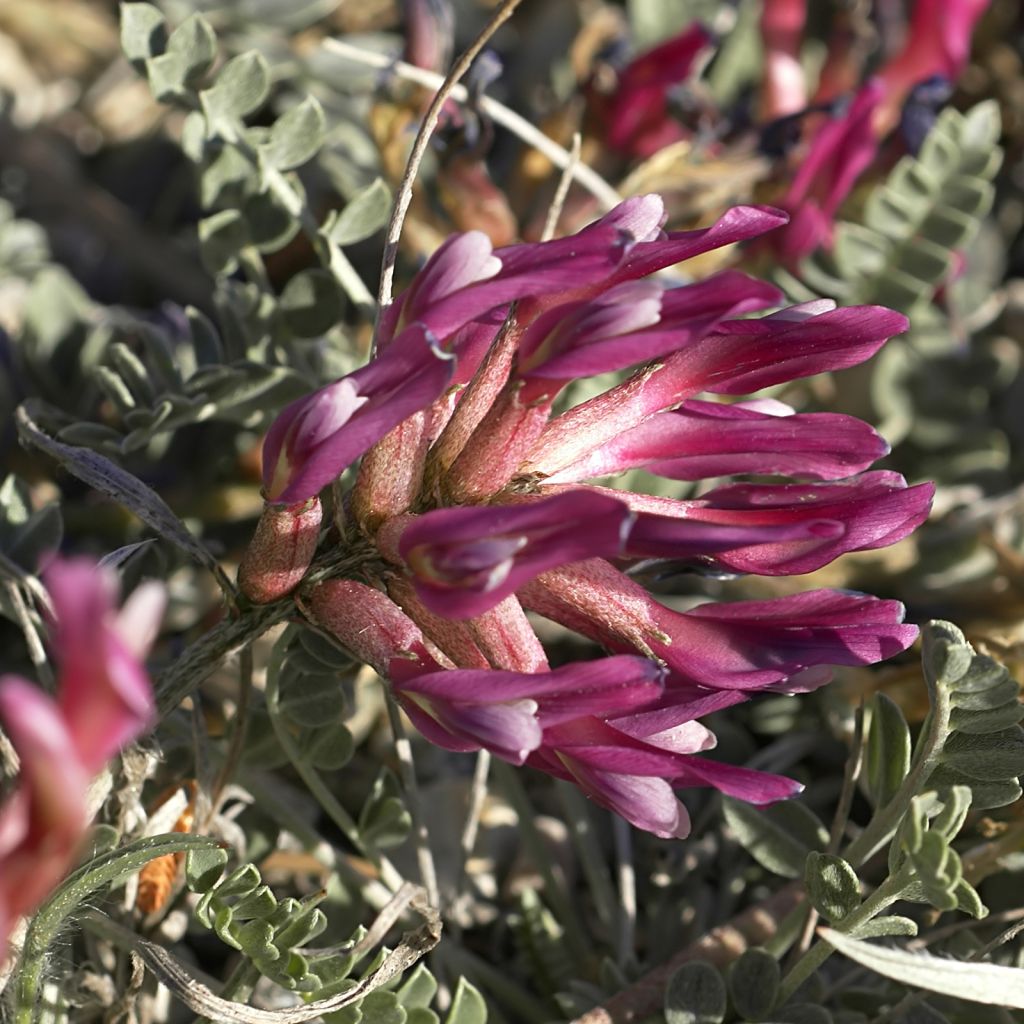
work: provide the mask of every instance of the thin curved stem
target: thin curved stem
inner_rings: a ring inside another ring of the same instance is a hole
[[[572,179],[593,196],[604,211],[610,210],[623,199],[616,189],[585,163],[573,161],[571,152],[542,132],[524,117],[498,101],[485,95],[479,98],[479,108],[496,123],[507,129],[543,155],[562,171],[571,166]],[[328,51],[359,64],[392,73],[408,81],[433,89],[439,88],[444,80],[440,75],[391,58],[383,54],[366,50],[343,40],[328,39],[322,44]],[[456,84],[449,97],[457,102],[464,102],[469,98],[465,87]]]
[[[467,73],[473,61],[500,26],[510,17],[523,0],[505,0],[479,35],[457,60],[437,90],[422,120],[411,150],[403,177],[400,183],[386,234],[377,299],[378,315],[391,304],[394,273],[399,241],[407,212],[412,198],[413,186],[422,160],[443,108],[460,79]]]

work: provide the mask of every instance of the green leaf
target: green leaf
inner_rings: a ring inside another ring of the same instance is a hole
[[[912,937],[917,935],[918,929],[916,922],[908,918],[897,915],[886,915],[871,919],[858,926],[850,933],[855,937],[864,939],[881,937],[898,936]]]
[[[302,735],[302,748],[311,763],[316,767],[325,771],[336,771],[344,767],[351,759],[355,750],[355,742],[352,734],[346,726],[339,722],[326,728],[318,728]]]
[[[798,878],[803,875],[805,859],[810,851],[823,849],[828,841],[827,831],[814,814],[802,804],[795,801],[785,801],[766,808],[757,808],[738,800],[723,798],[723,805],[726,821],[740,844],[756,861],[768,870],[787,878]]]
[[[437,981],[423,963],[417,965],[415,970],[404,982],[398,990],[398,997],[401,1004],[407,1009],[418,1007],[428,1007],[437,991],[438,987]]]
[[[120,36],[121,47],[128,60],[134,63],[140,62],[163,52],[167,44],[167,35],[165,21],[162,13],[150,3],[121,3],[120,8],[121,19]]]
[[[211,849],[192,849],[185,856],[185,877],[187,886],[191,892],[204,893],[214,886],[219,879],[228,860],[228,851],[218,846]]]
[[[352,198],[341,212],[330,215],[323,227],[323,233],[333,242],[340,246],[346,246],[370,237],[385,226],[390,215],[392,198],[390,190],[381,177],[376,180]]]
[[[725,1016],[727,1005],[726,986],[718,970],[707,962],[694,961],[683,965],[672,974],[665,989],[664,1006],[666,1024],[721,1024]]]
[[[167,54],[177,56],[185,70],[183,84],[191,86],[205,74],[213,64],[217,54],[215,33],[206,18],[201,13],[194,13],[184,20],[172,33],[168,41],[166,49]]]
[[[298,674],[286,670],[281,677],[280,706],[282,714],[295,724],[315,728],[328,727],[339,721],[346,710],[347,703],[341,680],[338,676]]]
[[[15,475],[9,474],[0,485],[0,550],[12,561],[26,571],[34,573],[46,556],[58,551],[63,534],[63,522],[60,507],[56,502],[48,504],[38,510],[34,510],[28,485]]]
[[[277,252],[290,242],[300,230],[300,222],[280,204],[272,193],[256,193],[245,198],[240,210],[246,222],[252,243],[263,253]]]
[[[361,1013],[360,1024],[405,1024],[407,1016],[405,1009],[401,1006],[395,993],[387,991],[378,990],[369,994],[360,1002],[359,1007]]]
[[[875,806],[882,807],[889,803],[900,787],[910,768],[911,752],[911,740],[910,731],[902,712],[892,699],[883,693],[875,693],[869,704],[869,723],[865,748],[864,777]]]
[[[766,1016],[774,1005],[779,991],[781,976],[780,968],[776,959],[764,949],[754,947],[746,950],[733,965],[728,976],[728,990],[735,1010],[745,1019],[756,1020]]]
[[[321,336],[339,323],[344,311],[344,294],[337,282],[329,273],[320,269],[309,269],[301,272],[292,277],[282,292],[279,305],[285,324],[295,337],[308,338]]]
[[[196,848],[214,848],[217,841],[209,837],[183,833],[172,833],[165,835],[144,838],[90,860],[77,869],[60,884],[31,919],[25,941],[25,958],[42,956],[51,944],[67,918],[80,905],[102,889],[120,882],[139,871],[150,861],[161,856],[187,851]]]
[[[966,962],[922,953],[911,953],[898,949],[877,946],[844,935],[832,929],[822,929],[823,938],[845,956],[862,966],[911,988],[918,988],[965,1000],[1012,1009],[1024,1009],[1024,970],[985,963]]]
[[[210,553],[190,532],[159,495],[140,480],[105,457],[87,449],[64,444],[48,436],[34,422],[25,403],[19,408],[16,415],[18,431],[23,441],[41,449],[61,463],[75,476],[123,505],[154,529],[160,536],[178,546],[212,571],[219,579],[223,579],[223,573],[218,562]]]
[[[453,999],[451,1007],[445,1019],[445,1024],[486,1024],[488,1015],[485,1001],[480,993],[465,977],[460,977]]]
[[[308,96],[278,119],[271,129],[268,141],[258,149],[265,165],[282,170],[288,170],[302,165],[318,152],[324,141],[325,119],[322,107],[314,97]]]
[[[200,93],[200,99],[204,110],[211,122],[222,120],[236,121],[256,111],[266,100],[270,87],[269,67],[264,57],[256,51],[247,51],[230,60],[220,71],[214,85]]]
[[[942,755],[943,763],[966,776],[983,781],[1007,782],[1024,774],[1024,730],[1016,727],[994,733],[978,736],[962,733],[954,733],[945,744]]]
[[[966,785],[970,787],[972,795],[972,809],[977,810],[986,810],[1010,805],[1022,796],[1022,788],[1016,779],[999,782],[984,782],[972,779],[943,765],[939,765],[932,774],[928,784],[938,786]]]
[[[370,795],[360,813],[358,827],[363,841],[370,847],[386,848],[399,845],[406,840],[411,828],[411,817],[400,797],[400,788],[394,775],[385,768],[378,775]]]
[[[952,841],[959,832],[963,825],[971,805],[971,792],[969,786],[958,785],[942,792],[941,796],[943,805],[928,827],[943,836],[948,841]]]
[[[976,735],[988,734],[1004,730],[1019,723],[1024,716],[1024,706],[1015,698],[990,709],[978,711],[969,711],[961,707],[956,707],[951,711],[950,724],[953,731]],[[1015,681],[1010,681],[1016,687]]]
[[[238,268],[237,256],[240,250],[248,244],[249,240],[247,226],[239,211],[232,209],[225,209],[199,221],[198,230],[201,260],[204,266],[211,275],[230,274]]]
[[[810,901],[816,910],[829,922],[835,923],[843,919],[860,905],[860,886],[856,872],[846,861],[835,855],[811,851],[807,856],[804,879]]]

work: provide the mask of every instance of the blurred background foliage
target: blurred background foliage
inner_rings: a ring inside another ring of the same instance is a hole
[[[384,224],[427,93],[387,67],[410,49],[408,21],[398,0],[159,0],[156,19],[139,8],[123,28],[116,5],[105,0],[8,0],[0,12],[0,562],[5,582],[34,571],[53,548],[115,558],[128,584],[150,575],[170,581],[172,605],[159,657],[167,664],[222,615],[213,582],[148,526],[17,440],[13,410],[24,401],[51,437],[101,453],[151,485],[231,572],[258,516],[261,432],[284,403],[366,360]],[[918,149],[890,139],[840,209],[834,246],[785,269],[761,248],[723,257],[774,278],[796,302],[814,296],[891,305],[910,314],[913,328],[867,366],[775,389],[796,408],[849,411],[874,423],[893,446],[884,466],[940,485],[930,524],[895,548],[847,556],[808,578],[736,580],[664,575],[653,583],[663,600],[681,608],[709,596],[764,597],[819,586],[850,587],[905,600],[911,620],[948,619],[1019,680],[1024,656],[1024,18],[1017,0],[993,0],[978,25],[969,64]],[[626,834],[567,787],[527,775],[496,774],[468,860],[459,840],[474,771],[472,760],[418,744],[416,760],[449,915],[445,940],[426,966],[365,1012],[367,1023],[568,1020],[622,987],[800,874],[786,858],[750,855],[763,828],[703,791],[689,797],[695,834],[682,844]],[[328,958],[303,946],[338,950],[386,900],[386,879],[415,876],[409,820],[374,678],[313,631],[296,628],[256,644],[253,706],[235,777],[205,812],[207,827],[230,847],[233,874],[189,864],[194,914],[182,894],[139,927],[266,1006],[302,988]],[[520,113],[568,149],[579,131],[581,158],[626,195],[661,191],[675,228],[706,224],[733,203],[778,201],[794,172],[790,150],[766,146],[757,117],[762,55],[755,0],[525,0],[470,84]],[[837,684],[805,699],[769,698],[715,717],[721,758],[799,777],[808,790],[773,823],[800,860],[825,848],[861,698],[916,734],[930,706],[918,663],[910,656],[878,668],[840,670]],[[539,236],[559,174],[550,161],[471,104],[444,123],[427,158],[401,241],[399,284],[452,230],[485,229],[496,243]],[[104,820],[126,834],[139,833],[160,789],[195,776],[208,788],[230,755],[237,666],[213,676],[192,705],[165,718],[152,744],[126,758]],[[683,29],[703,17],[721,36],[701,76],[670,91],[666,110],[683,137],[640,158],[610,147],[600,105],[628,60]],[[1003,923],[1021,916],[1024,821],[1010,791],[942,837],[958,844],[972,892]],[[81,1021],[117,1013],[128,970],[98,933],[85,932],[85,957],[69,957],[62,998]],[[897,985],[832,963],[803,993],[804,1021],[877,1019]],[[890,44],[860,1],[814,3],[801,58],[814,76],[837,23],[853,32],[867,73]],[[996,931],[937,922],[958,875],[913,921],[942,951],[965,958]],[[749,1020],[768,1011],[748,998],[771,972],[755,955],[736,965],[729,1006]],[[491,3],[453,0],[452,35],[438,49],[459,52],[484,25]],[[5,670],[32,671],[8,588],[0,592]],[[1022,1016],[951,1001],[907,1020],[1004,1021]],[[715,982],[682,977],[665,1011],[670,1024],[693,1019],[686,1001]],[[589,194],[573,186],[558,226],[567,233],[599,212]],[[559,660],[586,656],[584,641],[540,623]],[[384,70],[348,61],[328,44],[332,36],[386,59]],[[285,899],[306,924],[283,938],[274,915]],[[851,819],[868,821],[878,794],[855,792]],[[319,982],[341,987],[357,961],[344,958]],[[697,276],[718,268],[719,252],[681,269]],[[636,913],[622,910],[624,871],[635,884]],[[997,956],[1020,967],[1020,944],[1008,943]],[[151,992],[144,1019],[169,1019]],[[921,837],[901,837],[903,856],[918,854]],[[899,24],[905,5],[878,3]],[[1017,775],[1013,759],[993,785]]]

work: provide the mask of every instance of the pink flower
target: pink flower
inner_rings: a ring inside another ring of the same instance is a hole
[[[810,572],[846,552],[878,548],[904,537],[927,516],[932,488],[867,468],[888,449],[871,427],[844,415],[796,412],[769,399],[722,405],[696,395],[737,395],[862,362],[908,323],[884,307],[835,308],[830,301],[811,302],[754,318],[739,318],[779,302],[776,289],[731,270],[677,289],[649,277],[664,267],[782,226],[786,215],[766,207],[736,207],[706,229],[665,234],[663,204],[656,196],[629,199],[572,237],[493,250],[479,233],[453,237],[433,256],[380,322],[381,354],[368,367],[284,411],[268,437],[268,499],[281,505],[315,493],[369,448],[345,511],[344,539],[357,543],[360,580],[332,579],[299,594],[309,615],[383,676],[422,735],[449,750],[483,749],[576,782],[594,800],[660,836],[682,835],[689,823],[674,789],[704,784],[758,803],[791,796],[797,784],[704,758],[714,739],[698,717],[768,691],[801,692],[825,684],[831,665],[867,665],[905,650],[916,636],[897,602],[817,590],[771,601],[706,604],[681,614],[661,604],[624,571],[655,558],[726,571],[778,575]],[[683,481],[740,474],[783,474],[795,481],[729,484],[684,501],[585,484],[585,480],[641,467]],[[552,669],[525,607],[603,645],[611,658]],[[629,379],[556,416],[553,402],[571,380],[637,366]],[[289,587],[303,572],[290,553],[282,562]],[[842,138],[816,165],[843,154]]]
[[[695,70],[698,60],[710,47],[713,37],[701,24],[695,24],[636,58],[621,72],[614,94],[603,105],[600,115],[606,126],[609,146],[629,156],[643,158],[686,136],[685,129],[669,115],[668,101],[670,89],[687,80]]]
[[[543,501],[500,507],[438,509],[414,520],[403,530],[398,550],[410,568],[418,594],[429,609],[450,618],[466,618],[482,614],[538,574],[557,565],[597,555],[616,555],[621,549],[630,517],[628,506],[613,497],[580,491],[561,494]]]
[[[876,130],[883,133],[895,123],[901,105],[914,86],[938,75],[952,83],[958,80],[968,61],[974,25],[989,6],[991,0],[915,0],[911,20],[902,50],[879,70],[878,76],[885,90],[885,98],[876,116]]]
[[[797,168],[789,189],[780,204],[792,217],[790,223],[772,238],[771,243],[784,262],[791,266],[816,249],[831,244],[833,222],[840,206],[852,189],[859,176],[874,160],[878,147],[873,119],[886,91],[879,80],[873,79],[863,86],[846,108],[818,128]]]
[[[15,675],[0,678],[0,718],[19,756],[21,767],[16,789],[0,810],[0,963],[5,957],[7,939],[18,917],[32,911],[60,881],[72,864],[88,822],[86,791],[91,779],[119,749],[151,725],[154,704],[142,660],[156,636],[164,606],[163,587],[143,583],[116,612],[117,581],[114,573],[82,560],[53,563],[45,578],[54,608],[53,649],[60,667],[56,701]]]
[[[853,417],[827,413],[794,414],[793,409],[776,400],[765,399],[728,405],[700,400],[687,400],[673,410],[654,414],[548,478],[550,483],[577,482],[640,468],[671,479],[690,480],[741,473],[784,474],[829,480],[845,477],[862,470],[888,453],[888,444],[867,424]]]

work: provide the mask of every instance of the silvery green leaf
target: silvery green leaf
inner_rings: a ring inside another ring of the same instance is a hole
[[[869,920],[860,925],[851,932],[854,937],[862,939],[895,936],[901,936],[912,937],[917,935],[918,929],[916,922],[908,918],[897,915],[884,915]]]
[[[437,991],[439,984],[424,964],[420,964],[404,982],[397,992],[401,1004],[407,1009],[412,1009],[416,1007],[428,1007]]]
[[[972,809],[977,810],[986,810],[1010,805],[1022,796],[1021,786],[1016,779],[993,782],[984,782],[973,779],[944,765],[939,765],[931,775],[928,785],[942,786],[959,785],[969,785],[972,795]]]
[[[347,700],[340,677],[333,675],[300,675],[283,671],[281,679],[280,706],[282,714],[294,724],[315,728],[331,726],[339,722],[347,707]]]
[[[194,85],[211,67],[216,57],[216,36],[210,24],[202,14],[194,13],[184,20],[172,33],[167,43],[166,52],[179,58],[184,68],[183,85]]]
[[[365,997],[359,1005],[360,1015],[360,1024],[406,1024],[406,1010],[401,1006],[395,993],[383,991],[376,991]]]
[[[57,502],[50,502],[38,510],[34,509],[27,485],[14,475],[10,473],[0,485],[0,548],[9,560],[28,572],[36,572],[45,557],[59,550],[63,534],[63,521],[60,507]]]
[[[228,859],[227,849],[219,847],[195,849],[188,851],[185,860],[185,877],[187,886],[191,892],[204,893],[213,887],[220,878]]]
[[[200,204],[205,209],[215,209],[219,207],[237,208],[243,204],[248,197],[260,193],[259,174],[254,162],[237,147],[217,139],[209,142],[204,148],[202,169],[200,173]]]
[[[810,902],[825,919],[832,923],[839,922],[860,905],[860,884],[856,873],[846,861],[835,855],[812,851],[807,855],[804,879]]]
[[[948,841],[954,839],[962,827],[971,806],[971,792],[969,786],[957,785],[941,793],[943,806],[929,824],[930,829],[941,834]]]
[[[893,798],[909,771],[911,755],[911,742],[910,731],[902,712],[892,699],[880,692],[872,696],[869,706],[869,719],[864,758],[864,779],[876,807],[883,807]]]
[[[139,62],[163,52],[167,43],[166,25],[163,15],[156,7],[148,3],[121,3],[120,8],[121,19],[120,34],[121,48],[129,61]]]
[[[156,100],[163,103],[170,103],[176,100],[182,100],[189,94],[186,83],[189,77],[189,67],[185,56],[180,53],[166,52],[145,61],[145,68],[151,92]]]
[[[407,1009],[406,1024],[440,1024],[440,1019],[434,1011],[425,1007],[412,1007]]]
[[[236,920],[266,919],[277,909],[277,900],[267,884],[261,884],[252,891],[234,903],[232,908]]]
[[[718,970],[710,964],[702,961],[693,961],[683,965],[672,974],[665,989],[664,1008],[666,1024],[720,1024],[724,1019],[727,1007],[727,995],[726,986]]]
[[[296,337],[307,338],[317,337],[326,333],[339,322],[344,310],[344,294],[335,279],[328,272],[318,269],[303,270],[294,276],[284,288],[279,301],[279,307],[284,321],[288,328]]]
[[[224,119],[235,121],[257,110],[266,100],[270,87],[269,67],[265,58],[256,51],[247,51],[230,60],[220,71],[213,86],[200,92],[200,99],[207,117],[213,122]]]
[[[976,735],[982,735],[1004,730],[1018,724],[1024,716],[1024,706],[1015,698],[986,710],[970,711],[960,707],[954,708],[951,714],[950,724],[953,731]]]
[[[198,229],[201,258],[204,266],[211,275],[231,274],[238,266],[237,258],[238,252],[248,244],[249,238],[246,224],[240,213],[234,209],[225,209],[203,219],[199,222]]]
[[[317,153],[324,141],[325,121],[323,110],[319,102],[313,96],[307,96],[298,104],[283,114],[272,126],[267,142],[260,147],[260,155],[266,165],[281,170],[288,170],[302,165]]]
[[[400,797],[400,788],[393,774],[386,769],[382,769],[360,814],[358,825],[360,834],[367,846],[385,848],[401,845],[408,836],[412,823],[411,816]]]
[[[384,227],[391,212],[392,200],[390,189],[381,178],[377,178],[374,182],[353,197],[340,212],[334,214],[324,223],[323,232],[328,238],[340,246],[345,246],[366,239]]]
[[[24,403],[16,413],[17,428],[23,442],[41,449],[61,463],[72,474],[130,510],[163,537],[185,551],[212,571],[223,585],[230,587],[216,559],[190,532],[159,495],[139,479],[104,456],[90,450],[65,444],[50,437],[37,426]]]
[[[860,965],[911,988],[918,988],[959,999],[1012,1009],[1024,1009],[1024,969],[981,963],[965,962],[923,953],[910,953],[900,949],[883,947],[846,936],[832,929],[822,929],[822,937],[839,952]]]
[[[723,798],[723,805],[726,821],[742,847],[766,869],[787,878],[802,878],[807,853],[823,849],[828,841],[827,831],[814,814],[802,804],[796,801],[781,802],[769,807],[755,807],[747,803],[729,798]]]
[[[734,1008],[744,1019],[757,1020],[766,1016],[775,1004],[781,980],[781,971],[776,958],[763,949],[755,947],[744,951],[731,968],[728,975],[728,990]]]
[[[944,745],[942,756],[943,763],[963,774],[981,781],[1008,781],[1024,774],[1024,731],[1018,726],[998,732],[979,736],[955,732]]]
[[[319,728],[311,731],[303,737],[303,747],[314,766],[325,771],[336,771],[345,766],[351,759],[355,750],[355,741],[350,731],[342,723],[336,723],[327,728]]]
[[[293,239],[300,229],[300,222],[279,204],[276,198],[269,191],[248,196],[241,207],[241,212],[246,222],[252,243],[262,252],[277,252]]]
[[[445,1019],[445,1024],[487,1024],[487,1006],[480,992],[462,976],[459,981],[453,998],[451,1007]]]

